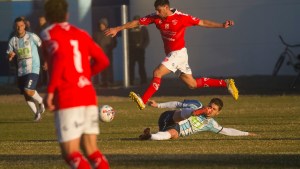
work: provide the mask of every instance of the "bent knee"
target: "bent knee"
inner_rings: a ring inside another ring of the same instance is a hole
[[[25,89],[24,92],[24,94],[31,97],[32,96],[35,94],[35,90]]]
[[[187,84],[187,86],[189,89],[193,89],[197,88],[197,85],[195,84]]]

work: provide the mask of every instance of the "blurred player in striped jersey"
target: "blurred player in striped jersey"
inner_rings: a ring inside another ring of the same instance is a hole
[[[106,32],[106,36],[114,36],[121,30],[132,28],[142,25],[146,26],[150,24],[155,24],[160,31],[164,46],[166,57],[157,68],[153,71],[153,78],[149,86],[141,98],[135,92],[130,92],[130,96],[137,104],[140,110],[145,108],[147,102],[160,87],[162,77],[172,72],[179,74],[179,78],[191,89],[206,87],[220,87],[227,88],[236,101],[238,98],[238,92],[233,79],[221,79],[203,78],[205,77],[195,79],[192,75],[192,71],[188,63],[188,56],[184,38],[186,28],[192,26],[199,26],[209,28],[228,28],[234,25],[234,21],[228,20],[223,23],[218,23],[207,20],[203,20],[181,12],[175,9],[171,8],[168,0],[156,0],[154,5],[156,13],[151,14],[137,20],[132,21],[120,26],[108,29]]]
[[[218,98],[214,98],[209,102],[208,106],[203,106],[202,103],[196,100],[185,100],[181,102],[176,101],[163,103],[157,103],[151,99],[148,103],[150,106],[158,108],[180,108],[179,110],[175,110],[167,111],[161,114],[158,122],[159,128],[159,132],[151,135],[150,128],[146,128],[143,134],[138,137],[142,140],[149,140],[147,139],[155,140],[159,140],[176,139],[180,137],[184,137],[200,132],[204,131],[208,131],[225,135],[230,136],[254,136],[257,134],[242,131],[231,128],[225,128],[219,125],[213,118],[218,115],[221,111],[223,107],[223,101]]]
[[[24,96],[27,103],[30,108],[35,115],[33,120],[37,121],[41,120],[41,115],[45,110],[42,97],[39,94],[36,89],[39,77],[40,67],[40,58],[38,53],[38,49],[41,45],[41,40],[36,34],[26,31],[27,27],[26,22],[27,24],[25,17],[17,17],[14,22],[15,34],[9,41],[7,52],[9,61],[11,61],[16,57],[17,61],[18,77],[18,86],[21,92]]]
[[[98,169],[108,169],[109,165],[105,157],[98,148],[97,143],[97,136],[99,133],[99,125],[97,99],[96,92],[91,82],[91,76],[95,75],[105,69],[109,64],[109,60],[103,51],[86,32],[72,25],[67,22],[68,14],[68,3],[64,0],[49,0],[45,2],[45,13],[46,19],[50,22],[50,26],[43,31],[41,35],[46,59],[48,64],[50,77],[46,97],[47,108],[55,113],[55,122],[56,132],[63,157],[72,169],[88,169],[93,168]],[[84,156],[81,151],[81,147],[84,154]],[[90,166],[89,162],[93,165]]]

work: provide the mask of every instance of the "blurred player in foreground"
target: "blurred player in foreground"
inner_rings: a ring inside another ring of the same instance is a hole
[[[102,50],[85,31],[79,29],[67,22],[68,14],[68,5],[66,0],[47,0],[44,7],[46,19],[50,22],[50,26],[43,31],[41,35],[43,40],[45,56],[47,61],[50,75],[46,98],[45,98],[48,110],[55,112],[55,125],[58,139],[63,157],[72,169],[89,169],[91,167],[88,161],[90,161],[93,168],[100,169],[109,169],[109,164],[105,157],[98,148],[97,143],[97,136],[99,133],[99,126],[97,100],[96,92],[91,82],[91,76],[95,75],[105,69],[109,64],[109,60]],[[79,150],[81,146],[83,153]]]
[[[179,137],[189,136],[189,135],[204,131],[209,131],[215,133],[223,134],[229,136],[254,136],[257,134],[242,131],[230,128],[225,128],[219,125],[213,118],[218,115],[222,109],[223,105],[223,101],[218,98],[213,98],[210,102],[206,107],[202,105],[202,103],[196,100],[185,100],[182,102],[175,101],[171,102],[161,103],[159,104],[152,100],[149,101],[149,105],[153,107],[162,108],[181,108],[180,110],[176,110],[166,111],[161,114],[158,122],[159,128],[159,132],[151,135],[150,128],[146,128],[143,134],[138,137],[142,140],[149,140],[147,139],[156,140],[161,140],[176,139]]]
[[[234,21],[228,20],[223,23],[218,23],[207,20],[203,20],[181,12],[170,7],[169,0],[156,0],[154,6],[156,11],[157,12],[146,16],[138,20],[134,20],[123,25],[113,28],[111,28],[106,31],[106,35],[111,36],[115,36],[120,31],[125,29],[134,28],[141,25],[155,24],[157,28],[160,31],[164,46],[166,57],[157,68],[153,71],[153,78],[149,86],[141,98],[133,92],[130,92],[130,96],[138,105],[139,109],[144,109],[146,105],[145,105],[152,96],[160,87],[162,77],[172,72],[175,73],[179,73],[179,77],[188,87],[192,89],[206,87],[227,87],[229,92],[230,92],[236,101],[238,98],[238,92],[233,79],[228,79],[224,80],[220,79],[204,78],[199,78],[195,79],[192,75],[191,69],[188,63],[188,57],[187,50],[185,47],[185,43],[184,36],[186,28],[190,26],[199,26],[209,28],[228,28],[234,25]]]
[[[24,96],[27,103],[30,108],[35,115],[34,118],[35,121],[39,121],[41,119],[41,115],[45,110],[42,97],[38,93],[36,89],[39,77],[40,67],[40,60],[37,48],[41,46],[41,40],[36,34],[26,31],[26,21],[24,17],[19,17],[15,19],[14,25],[15,31],[15,35],[10,39],[7,52],[9,61],[12,61],[15,56],[17,60],[18,78],[18,86],[21,92]]]

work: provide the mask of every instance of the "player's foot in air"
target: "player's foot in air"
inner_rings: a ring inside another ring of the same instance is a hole
[[[37,112],[35,115],[34,120],[36,122],[40,121],[42,118],[41,113]]]
[[[43,103],[39,103],[38,106],[38,112],[41,114],[45,112],[45,107]]]
[[[237,87],[236,89],[235,83],[233,79],[226,79],[225,82],[226,82],[229,93],[232,95],[235,100],[238,100],[239,94]]]
[[[42,115],[41,114],[45,112],[45,107],[43,103],[39,103],[37,107],[37,111],[34,118],[34,122],[35,120],[36,122],[41,120],[42,119]]]
[[[137,103],[139,109],[142,110],[146,107],[142,99],[135,93],[134,92],[130,92],[129,96],[133,101]]]
[[[150,128],[146,128],[146,130],[145,128],[143,134],[139,136],[139,139],[142,140],[148,140],[152,137],[151,136]]]

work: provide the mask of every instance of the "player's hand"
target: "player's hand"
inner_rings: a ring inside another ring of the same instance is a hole
[[[248,132],[248,136],[257,136],[257,134],[255,133]]]
[[[46,62],[45,61],[42,67],[44,71],[47,71],[48,69],[48,63]]]
[[[223,25],[224,28],[228,28],[232,26],[234,26],[234,21],[230,20],[228,20],[224,22]]]
[[[157,102],[154,100],[149,100],[147,103],[148,105],[153,107],[157,108],[158,106]]]
[[[8,60],[10,61],[15,57],[15,53],[13,51],[9,53],[8,56]]]
[[[46,107],[49,111],[51,111],[55,110],[54,99],[54,93],[49,93],[45,96],[44,100]]]
[[[104,31],[104,32],[106,36],[108,36],[115,37],[118,32],[119,31],[115,28],[109,28]]]

